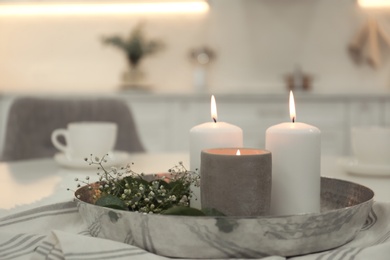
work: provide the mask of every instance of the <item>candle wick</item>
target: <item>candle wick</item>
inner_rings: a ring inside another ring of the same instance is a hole
[[[293,123],[295,123],[295,117],[293,117],[292,120]]]
[[[213,117],[213,120],[215,124],[217,122],[216,118]]]

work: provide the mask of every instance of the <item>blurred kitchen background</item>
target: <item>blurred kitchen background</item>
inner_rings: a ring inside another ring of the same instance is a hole
[[[54,95],[65,92],[74,95],[109,95],[118,96],[127,100],[136,118],[142,140],[149,151],[182,151],[188,149],[188,131],[194,125],[210,120],[209,103],[211,93],[216,95],[219,115],[222,120],[242,127],[244,131],[245,145],[251,147],[263,147],[265,130],[273,124],[288,121],[288,89],[293,87],[296,92],[297,120],[318,126],[323,132],[323,152],[344,155],[349,154],[349,130],[352,125],[390,125],[390,37],[390,7],[372,8],[363,7],[355,0],[220,0],[199,1],[203,7],[171,12],[109,13],[44,13],[32,14],[17,8],[38,4],[56,3],[58,1],[21,1],[3,0],[0,10],[0,91],[3,97],[2,121],[4,125],[6,116],[7,97],[17,95]],[[141,24],[145,40],[158,40],[164,47],[150,55],[143,57],[138,65],[144,77],[134,85],[124,83],[123,75],[129,68],[129,63],[124,52],[112,45],[102,43],[104,37],[119,36],[125,38]],[[124,0],[120,3],[143,4],[150,1]],[[173,1],[153,1],[160,4]],[[195,1],[175,1],[189,4]],[[114,3],[107,0],[99,3]],[[91,4],[97,1],[84,1]]]
[[[115,35],[127,36],[140,21],[144,22],[145,37],[161,39],[165,44],[164,50],[141,61],[148,81],[153,91],[160,92],[189,93],[193,92],[193,78],[194,66],[189,57],[189,53],[192,49],[206,46],[215,51],[215,58],[208,66],[208,90],[214,92],[244,92],[279,93],[285,90],[284,76],[293,71],[296,65],[313,76],[313,92],[328,93],[387,92],[390,86],[390,66],[388,48],[381,48],[383,64],[375,69],[366,65],[357,65],[349,55],[347,47],[359,29],[371,14],[371,10],[360,8],[356,0],[209,0],[209,10],[197,12],[106,14],[82,14],[0,15],[0,90],[4,92],[27,91],[90,91],[94,92],[119,90],[121,75],[127,66],[125,56],[121,52],[102,44],[101,37]],[[390,8],[376,15],[390,34]],[[149,1],[128,0],[127,3],[140,3]],[[28,3],[44,3],[57,1],[42,1],[36,0]],[[20,1],[4,0],[2,2],[19,4]]]

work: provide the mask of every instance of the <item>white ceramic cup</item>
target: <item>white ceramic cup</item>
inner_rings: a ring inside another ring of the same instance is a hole
[[[373,126],[371,127],[353,127],[351,130],[351,138],[352,152],[356,159],[360,162],[366,164],[390,165],[390,127],[385,127]]]
[[[72,122],[67,125],[67,129],[57,129],[52,132],[51,139],[54,146],[60,151],[64,153],[68,159],[83,159],[90,156],[92,154],[95,156],[101,157],[106,154],[110,154],[113,150],[116,142],[117,134],[117,124],[110,122]],[[63,136],[65,140],[65,144],[59,142],[58,137]]]

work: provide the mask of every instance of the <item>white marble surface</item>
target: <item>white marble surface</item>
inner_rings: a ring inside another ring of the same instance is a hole
[[[76,177],[84,180],[86,176],[90,176],[92,181],[97,179],[95,167],[91,166],[91,170],[81,170],[64,168],[56,164],[55,160],[49,159],[32,160],[8,163],[0,163],[0,217],[50,203],[68,201],[73,198],[73,191],[67,191],[67,188],[76,189],[77,184],[74,180]],[[326,156],[322,158],[321,167],[321,175],[334,178],[343,179],[364,185],[372,189],[375,193],[375,201],[390,202],[390,173],[388,177],[362,176],[353,175],[344,171],[338,163],[339,157]],[[164,172],[182,160],[185,166],[189,165],[189,156],[185,153],[163,153],[159,154],[131,154],[129,163],[134,162],[133,171],[148,173]]]

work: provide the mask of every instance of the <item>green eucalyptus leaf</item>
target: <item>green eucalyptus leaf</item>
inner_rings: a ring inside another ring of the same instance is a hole
[[[214,208],[204,208],[206,209],[202,209],[202,212],[207,216],[226,216],[225,214],[218,210]]]
[[[126,203],[125,205],[124,201],[117,197],[112,195],[104,195],[97,200],[95,204],[99,206],[110,208],[114,209],[127,210]]]
[[[140,23],[131,31],[129,36],[125,38],[117,35],[109,37],[103,37],[103,44],[111,45],[119,49],[125,53],[128,60],[133,67],[137,66],[143,57],[153,54],[164,48],[164,44],[159,40],[154,39],[150,40],[146,40],[144,35],[143,28],[143,23]]]
[[[147,186],[149,185],[149,181],[146,180],[141,178],[135,178],[131,176],[127,176],[123,178],[122,182],[124,183],[128,182],[129,183],[135,183],[137,185],[144,184],[142,185]]]
[[[205,214],[201,211],[197,209],[184,206],[174,206],[172,207],[167,209],[161,212],[162,215],[174,215],[191,216],[205,216]]]
[[[169,185],[170,184],[165,181],[166,180],[161,179],[157,179],[159,180],[155,180],[158,182],[159,188],[162,184],[165,188],[170,187]],[[151,183],[154,181],[149,182]]]

